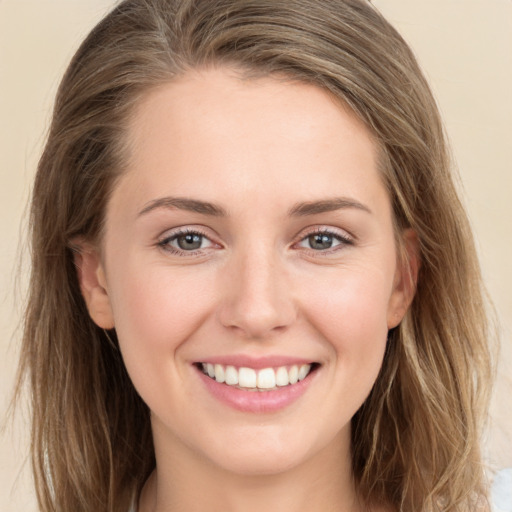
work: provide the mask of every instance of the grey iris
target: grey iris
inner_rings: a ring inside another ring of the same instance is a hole
[[[202,240],[202,235],[196,234],[191,233],[191,234],[180,235],[177,239],[178,246],[183,250],[195,250],[201,248]]]
[[[323,250],[331,248],[333,243],[333,237],[328,234],[316,233],[318,234],[310,235],[308,238],[309,243],[311,248],[317,250]]]

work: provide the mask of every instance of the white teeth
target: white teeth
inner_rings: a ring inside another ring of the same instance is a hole
[[[276,373],[276,385],[279,386],[285,386],[289,385],[289,379],[288,370],[284,367],[279,367]]]
[[[298,372],[298,380],[300,381],[304,379],[308,374],[311,368],[311,365],[305,364],[303,365],[301,365]]]
[[[298,379],[298,372],[299,374],[298,367],[295,365],[291,367],[289,371],[289,380],[290,384],[294,384],[297,383]]]
[[[312,364],[294,365],[289,367],[283,366],[276,368],[266,368],[258,370],[246,367],[237,368],[231,365],[225,366],[220,364],[202,363],[203,372],[220,383],[224,383],[231,386],[256,390],[269,390],[295,384],[299,381],[305,379],[311,370]]]
[[[220,383],[226,382],[225,381],[225,373],[224,368],[223,366],[219,364],[215,364],[215,368],[214,366],[215,372],[215,380]]]
[[[267,368],[259,371],[257,375],[257,387],[261,389],[270,389],[276,387],[276,376],[274,370],[271,368]]]
[[[234,366],[228,366],[226,367],[225,378],[225,383],[229,385],[235,386],[238,385],[239,380],[238,371]]]
[[[257,375],[255,370],[250,368],[243,367],[239,369],[239,387],[253,388],[257,387]]]

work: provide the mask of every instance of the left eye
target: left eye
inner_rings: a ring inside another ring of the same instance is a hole
[[[313,233],[309,235],[300,241],[299,246],[318,251],[325,251],[327,250],[345,243],[346,244],[351,241],[339,235],[328,232],[319,232],[317,233]]]
[[[160,245],[169,250],[174,250],[179,252],[184,251],[194,251],[207,248],[213,245],[211,241],[205,236],[200,233],[192,232],[187,233],[179,233],[165,239],[160,242]]]

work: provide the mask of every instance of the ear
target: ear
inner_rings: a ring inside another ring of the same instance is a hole
[[[416,291],[418,274],[420,266],[419,247],[419,242],[417,234],[413,229],[407,229],[402,232],[397,258],[397,266],[394,280],[393,291],[389,301],[387,321],[388,329],[394,328],[401,322],[413,300]]]
[[[114,320],[103,266],[98,249],[97,249],[90,244],[76,239],[73,244],[74,260],[81,292],[83,296],[87,306],[89,314],[94,322],[100,327],[104,329],[112,329],[114,326]]]

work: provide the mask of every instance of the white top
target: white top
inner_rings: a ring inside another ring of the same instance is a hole
[[[495,475],[491,491],[491,500],[493,507],[493,512],[512,512],[512,467],[510,468],[506,468],[500,471]]]

